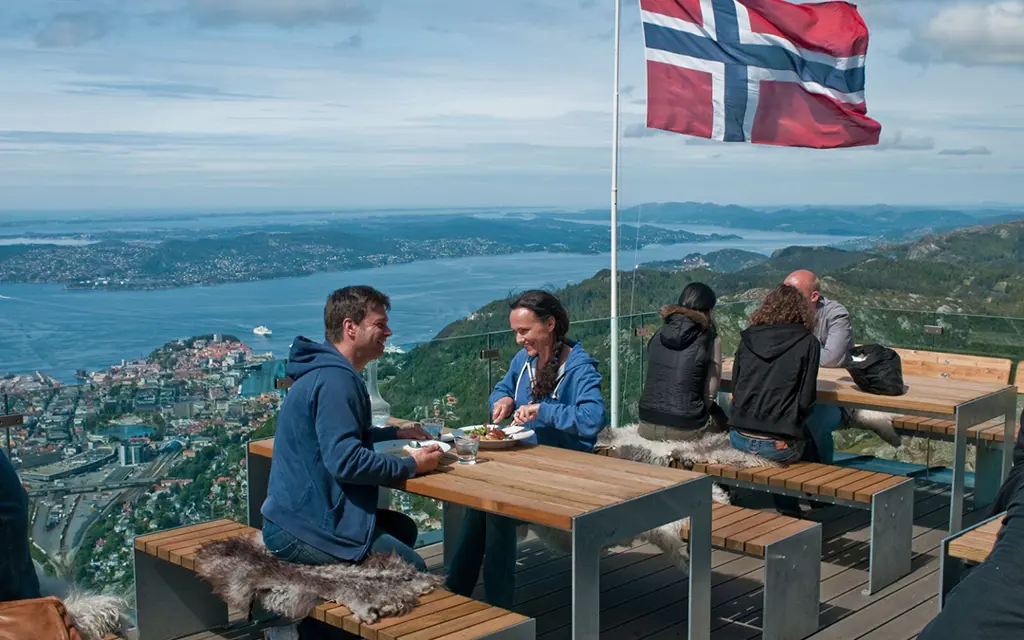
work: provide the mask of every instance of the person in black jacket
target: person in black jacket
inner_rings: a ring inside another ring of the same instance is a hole
[[[792,286],[781,285],[770,293],[750,318],[750,326],[743,331],[733,367],[733,397],[729,416],[730,442],[735,449],[755,454],[780,463],[791,463],[801,458],[809,436],[805,422],[814,405],[820,353],[820,344],[812,333],[814,321],[800,292]]]
[[[714,401],[717,394],[721,372],[721,342],[710,318],[717,299],[711,288],[704,284],[694,282],[685,287],[676,305],[667,305],[661,309],[663,324],[648,343],[649,360],[645,385],[639,403],[639,435],[645,439],[662,441],[696,439],[708,432],[724,429],[724,414]]]
[[[0,602],[36,598],[40,597],[40,587],[37,575],[30,555],[28,503],[28,496],[13,467],[4,453],[0,452]]]

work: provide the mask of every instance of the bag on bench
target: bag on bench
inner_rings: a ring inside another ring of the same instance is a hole
[[[850,361],[846,368],[858,388],[865,392],[879,395],[894,396],[901,395],[905,393],[901,359],[898,353],[892,349],[878,344],[871,344],[854,347],[849,351]]]
[[[12,601],[0,603],[0,640],[83,640],[73,625],[67,610],[62,601],[53,596],[33,599]]]

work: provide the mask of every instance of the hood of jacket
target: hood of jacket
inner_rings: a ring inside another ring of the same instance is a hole
[[[756,355],[763,360],[772,361],[789,351],[811,334],[802,324],[772,324],[751,326],[741,332],[741,341]]]
[[[356,375],[358,375],[351,363],[332,344],[325,342],[315,342],[299,335],[293,341],[286,367],[286,375],[294,380],[296,380],[312,371],[328,367],[345,369]]]
[[[659,332],[659,338],[664,346],[670,350],[683,351],[708,329],[710,325],[707,314],[676,305],[665,305],[659,313],[665,322]]]

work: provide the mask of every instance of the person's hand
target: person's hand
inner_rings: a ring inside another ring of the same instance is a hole
[[[504,397],[494,403],[492,410],[492,415],[491,419],[492,423],[496,424],[512,415],[514,408],[514,400],[510,397]]]
[[[529,404],[521,407],[515,411],[513,423],[519,425],[533,421],[537,418],[540,404]]]
[[[396,433],[398,439],[427,440],[433,439],[429,433],[419,424],[415,424],[414,426],[406,427],[398,429]]]
[[[411,452],[411,456],[414,460],[416,464],[416,474],[420,475],[428,473],[436,469],[443,454],[441,447],[436,444],[431,444]]]

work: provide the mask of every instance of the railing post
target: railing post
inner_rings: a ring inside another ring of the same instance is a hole
[[[11,432],[11,426],[6,426],[6,442],[7,456],[10,461],[11,458],[12,445]],[[9,394],[5,391],[4,396],[4,414],[5,416],[10,414]]]
[[[487,392],[489,395],[493,388],[492,377],[492,358],[488,358],[486,362],[487,374]],[[492,341],[491,337],[492,335],[489,331],[486,335],[486,348],[489,352],[492,348]]]

